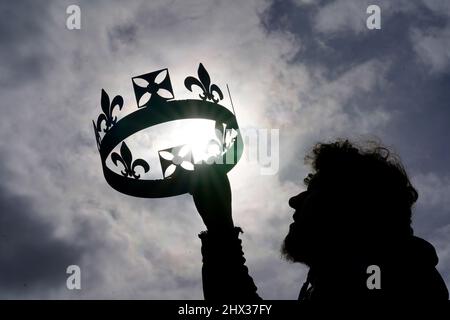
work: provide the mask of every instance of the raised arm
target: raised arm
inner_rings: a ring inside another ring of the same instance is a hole
[[[202,271],[204,298],[211,301],[238,300],[261,300],[257,293],[257,288],[248,273],[248,269],[245,265],[245,260],[239,235],[242,231],[239,227],[235,227],[232,218],[230,183],[226,174],[218,170],[205,166],[196,170],[191,190],[196,207],[207,229],[199,234],[202,244],[203,267]]]

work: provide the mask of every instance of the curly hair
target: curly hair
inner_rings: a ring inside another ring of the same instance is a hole
[[[418,193],[411,183],[405,170],[398,157],[387,148],[375,142],[367,142],[365,147],[356,145],[348,140],[338,140],[331,143],[319,143],[314,146],[310,154],[306,155],[305,162],[311,164],[313,172],[303,180],[309,189],[319,185],[321,189],[328,189],[335,199],[343,200],[336,203],[345,203],[345,208],[340,208],[351,214],[350,218],[369,225],[368,229],[373,229],[400,233],[404,232],[412,233],[411,224],[412,207],[418,198]]]

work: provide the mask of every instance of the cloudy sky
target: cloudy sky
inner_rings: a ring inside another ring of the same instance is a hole
[[[104,180],[91,122],[100,112],[100,94],[102,87],[111,95],[122,94],[126,106],[135,107],[131,77],[163,68],[169,68],[176,97],[182,96],[184,76],[194,75],[199,62],[203,62],[216,83],[230,85],[240,126],[244,128],[280,129],[280,160],[278,174],[262,176],[260,164],[243,159],[229,175],[233,191],[234,220],[246,231],[242,236],[248,266],[262,297],[269,299],[296,299],[307,269],[301,265],[290,264],[280,258],[279,248],[293,213],[287,204],[288,198],[304,189],[302,180],[308,170],[302,159],[314,142],[341,137],[357,139],[378,139],[399,154],[420,194],[414,213],[414,231],[435,245],[440,258],[439,269],[450,286],[450,129],[448,125],[450,118],[450,3],[446,0],[421,0],[375,1],[347,0],[235,1],[154,1],[1,1],[0,6],[0,87],[1,101],[0,135],[0,298],[81,298],[202,299],[200,241],[196,234],[205,229],[189,195],[163,199],[141,199],[124,195],[111,188]],[[72,264],[80,265],[82,274],[81,290],[69,291],[66,287],[66,267]],[[370,3],[381,6],[382,30],[367,30],[366,9]],[[66,9],[72,3],[81,7],[81,30],[68,30]]]

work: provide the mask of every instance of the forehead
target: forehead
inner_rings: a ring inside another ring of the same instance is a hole
[[[308,190],[315,187],[318,183],[319,177],[318,173],[310,173],[304,178],[304,182],[305,184],[308,188]]]
[[[329,178],[331,177],[326,177],[322,174],[318,173],[309,173],[305,179],[305,183],[307,187],[307,191],[310,193],[318,193],[322,194],[330,192],[336,192],[336,188],[338,187],[335,182],[336,182]]]

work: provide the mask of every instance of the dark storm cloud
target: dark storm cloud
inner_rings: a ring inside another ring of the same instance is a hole
[[[46,6],[34,1],[16,1],[12,2],[2,1],[0,4],[0,12],[2,16],[0,20],[0,60],[4,67],[0,67],[0,83],[3,88],[20,85],[37,80],[44,75],[46,70],[51,64],[52,58],[46,52],[45,47],[46,43],[39,40],[43,38],[46,31],[44,22],[49,20],[50,16]]]
[[[32,197],[17,194],[9,189],[8,183],[13,176],[3,167],[4,156],[2,159],[0,193],[0,298],[12,298],[19,292],[46,292],[52,288],[64,288],[66,276],[65,271],[68,265],[80,260],[81,249],[76,246],[56,237],[54,233],[54,225],[42,217],[41,213],[36,210],[34,201]],[[9,90],[13,87],[21,86],[38,81],[43,77],[52,60],[45,50],[45,44],[42,40],[46,31],[44,21],[49,21],[49,12],[45,6],[34,1],[17,1],[13,3],[7,2],[0,2],[0,10],[2,17],[0,21],[0,59],[2,63],[0,81],[3,90]],[[11,110],[14,106],[8,103],[8,97],[2,93],[2,107]],[[2,154],[9,155],[8,148],[2,146]]]
[[[305,63],[311,66],[323,66],[330,80],[355,65],[374,58],[389,61],[390,65],[387,76],[389,86],[373,90],[361,96],[355,96],[349,102],[346,111],[352,114],[352,107],[358,107],[364,110],[379,108],[398,115],[380,135],[398,148],[399,153],[404,157],[411,169],[424,170],[446,170],[450,159],[450,150],[446,138],[450,137],[450,130],[448,126],[448,109],[450,77],[448,74],[432,74],[427,66],[418,60],[411,37],[411,30],[445,26],[447,19],[444,14],[438,14],[419,4],[414,11],[383,15],[382,30],[353,34],[349,31],[328,35],[314,29],[314,18],[318,10],[316,6],[298,6],[288,1],[276,1],[263,17],[268,30],[289,30],[302,42],[302,49],[291,63]]]
[[[127,24],[119,25],[112,28],[112,29],[108,34],[108,38],[111,50],[116,51],[122,46],[130,46],[134,44],[136,40],[137,35],[137,25],[129,23]]]
[[[447,238],[441,232],[450,224],[450,213],[443,193],[448,192],[448,184],[450,156],[450,110],[448,106],[450,99],[450,72],[448,68],[448,44],[443,35],[448,34],[449,12],[443,1],[396,2],[390,6],[386,1],[372,2],[380,5],[382,12],[382,29],[378,31],[365,31],[362,19],[360,28],[333,26],[333,20],[329,18],[326,30],[317,27],[320,14],[324,13],[324,5],[334,9],[326,12],[330,15],[345,16],[345,11],[354,9],[356,2],[341,0],[343,1],[320,1],[305,4],[300,1],[274,1],[262,17],[266,28],[270,32],[279,31],[290,32],[302,43],[301,51],[289,62],[294,65],[299,63],[318,68],[324,72],[329,79],[334,79],[354,66],[376,58],[389,64],[385,79],[387,86],[376,87],[362,95],[355,95],[346,103],[345,112],[351,115],[354,109],[366,111],[379,108],[394,116],[381,130],[371,132],[388,145],[393,145],[395,150],[401,157],[419,191],[419,202],[415,209],[414,224],[417,233],[437,244],[442,257],[440,267],[448,284],[450,264],[448,257],[448,246],[443,244]],[[283,179],[290,179],[290,168],[280,174]],[[358,2],[361,9],[365,6]]]
[[[388,125],[385,132],[380,132],[380,137],[395,145],[408,162],[408,168],[423,170],[445,170],[450,160],[450,148],[446,148],[446,138],[450,136],[447,117],[443,116],[449,114],[448,108],[450,79],[450,74],[432,74],[429,67],[421,63],[417,57],[411,35],[411,30],[422,30],[445,27],[448,20],[444,13],[433,12],[423,5],[418,4],[415,9],[407,12],[400,11],[393,13],[382,11],[382,29],[378,31],[368,31],[355,34],[350,31],[327,34],[317,31],[314,27],[314,19],[319,11],[317,6],[298,6],[289,1],[275,1],[263,17],[267,30],[286,30],[293,33],[302,44],[302,48],[292,62],[323,68],[330,80],[354,66],[374,58],[389,62],[389,69],[386,79],[389,83],[388,87],[377,88],[360,96],[352,97],[345,110],[351,115],[353,107],[368,110],[379,108],[399,116]],[[321,4],[331,4],[329,0]]]
[[[41,213],[36,210],[34,201],[32,197],[17,194],[8,187],[13,176],[3,167],[5,157],[2,157],[0,172],[2,179],[0,186],[0,298],[12,298],[19,292],[37,293],[41,292],[45,295],[48,290],[64,287],[66,276],[65,271],[68,265],[80,260],[81,250],[74,245],[57,238],[54,234],[54,227],[51,221],[44,219]],[[7,2],[0,2],[0,10],[2,17],[0,21],[0,54],[1,66],[0,84],[3,90],[2,99],[2,110],[10,112],[15,106],[9,103],[6,92],[13,88],[40,80],[51,63],[51,57],[47,54],[42,41],[45,31],[45,25],[41,22],[49,20],[49,13],[46,7],[34,1],[17,1],[13,3]],[[1,145],[3,155],[11,155],[8,146]]]
[[[60,289],[65,287],[67,277],[66,268],[70,265],[80,263],[82,254],[82,248],[63,239],[59,239],[55,234],[55,229],[53,223],[47,219],[40,213],[36,211],[34,201],[28,197],[12,193],[5,184],[10,177],[3,168],[0,168],[2,180],[0,187],[0,298],[10,298],[19,292],[40,293],[45,296],[47,291],[56,288]]]

